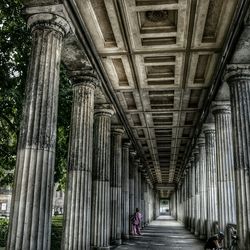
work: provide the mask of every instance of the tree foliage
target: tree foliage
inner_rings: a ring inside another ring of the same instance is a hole
[[[31,45],[31,37],[29,32],[26,27],[26,22],[22,14],[22,10],[23,6],[20,0],[1,0],[0,3],[0,87],[0,185],[13,183],[13,171],[15,167],[17,142],[18,141],[19,129],[22,111],[22,105],[24,98],[26,75],[30,51]],[[68,137],[70,120],[71,98],[71,87],[65,71],[62,66],[60,81],[59,101],[58,114],[58,130],[55,173],[55,181],[64,182],[66,165]]]

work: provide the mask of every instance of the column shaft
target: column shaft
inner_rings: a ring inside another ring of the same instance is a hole
[[[111,117],[114,112],[110,105],[105,106],[103,105],[96,108],[94,118],[94,148],[93,156],[94,154],[93,165],[92,192],[92,217],[91,240],[91,244],[93,249],[109,249],[110,241],[110,204],[110,141]]]
[[[45,13],[32,15],[27,21],[32,33],[32,46],[29,67],[27,77],[26,94],[17,153],[16,168],[14,186],[11,209],[10,224],[8,238],[7,249],[49,249],[50,245],[52,200],[56,136],[59,77],[62,43],[64,35],[69,31],[69,27],[65,19],[54,14]]]
[[[85,72],[85,75],[74,75],[72,80],[75,83],[73,87],[73,101],[71,123],[70,144],[69,149],[67,186],[64,207],[64,232],[62,249],[90,249],[90,227],[91,205],[92,171],[92,149],[93,127],[94,99],[94,90],[97,79]]]
[[[135,213],[135,209],[138,208],[139,208],[139,198],[138,193],[139,195],[138,190],[139,174],[139,169],[138,171],[139,164],[139,160],[135,160],[134,165],[134,169],[135,167],[134,172],[134,211]]]
[[[130,200],[129,193],[129,148],[130,144],[128,143],[123,143],[122,150],[122,238],[127,239],[129,238],[129,228],[130,224],[129,215],[129,204]]]
[[[205,141],[203,137],[202,137],[198,140],[199,151],[199,155],[200,175],[200,221],[200,237],[201,239],[205,239],[206,237],[206,229],[207,211],[207,199],[206,184],[207,180],[206,173],[206,158],[205,145]]]
[[[112,141],[111,139],[112,144],[111,157],[112,158],[111,165],[111,239],[112,243],[118,244],[122,244],[121,237],[121,202],[122,176],[121,178],[122,172],[122,135],[124,131],[121,129],[113,129],[112,132]]]
[[[199,155],[199,151],[197,147],[196,147],[194,151],[194,155],[195,173],[195,234],[197,237],[200,233],[200,172]]]
[[[213,105],[213,113],[215,117],[216,143],[216,161],[217,173],[218,203],[218,219],[220,230],[224,232],[226,231],[226,227],[228,223],[236,223],[235,195],[234,176],[232,136],[231,113],[231,108],[229,102],[214,102]]]
[[[237,224],[237,233],[239,237],[239,246],[241,250],[250,249],[250,176],[250,111],[250,64],[232,64],[227,66],[227,73],[226,78],[230,88],[230,96],[232,107],[232,115],[234,160],[236,182],[236,186]],[[249,51],[248,39],[244,43]],[[245,31],[249,34],[249,27]]]
[[[217,207],[218,209],[217,198],[217,185],[216,164],[216,154],[215,133],[215,128],[214,124],[204,124],[203,129],[205,136],[206,159],[206,163],[207,169],[206,173],[207,179],[207,213],[208,211],[207,218],[207,236],[208,238],[212,236],[215,232],[213,230],[213,225],[218,219],[218,212]]]

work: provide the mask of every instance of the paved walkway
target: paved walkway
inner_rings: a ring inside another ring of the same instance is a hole
[[[140,249],[147,250],[151,249],[154,250],[199,250],[203,250],[204,243],[196,238],[189,231],[185,229],[183,225],[175,220],[169,216],[159,216],[158,219],[150,223],[150,225],[145,228],[142,232],[142,236],[138,236],[134,237],[129,240],[125,241],[121,246],[115,248],[116,250],[120,249],[121,250],[129,249],[128,250]]]

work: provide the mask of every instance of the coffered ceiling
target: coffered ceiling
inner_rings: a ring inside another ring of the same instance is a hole
[[[87,27],[102,63],[111,82],[115,93],[122,107],[132,131],[140,146],[148,165],[155,184],[175,184],[179,177],[181,168],[184,162],[184,155],[189,146],[209,89],[218,59],[237,5],[237,0],[83,0],[74,0]],[[164,189],[161,196],[168,196],[170,191]]]

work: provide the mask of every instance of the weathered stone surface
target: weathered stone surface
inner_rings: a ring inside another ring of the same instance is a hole
[[[199,181],[200,187],[200,229],[199,227],[200,231],[199,237],[202,239],[206,239],[207,230],[206,226],[207,214],[207,196],[206,187],[207,183],[206,170],[206,161],[205,142],[205,138],[202,136],[199,137],[197,144],[199,148],[199,160],[200,178],[199,176],[200,182]]]
[[[48,13],[31,15],[28,21],[28,25],[32,33],[32,48],[28,73],[27,78],[26,95],[26,99],[24,107],[18,148],[14,189],[12,200],[11,215],[8,239],[7,249],[50,249],[51,220],[51,214],[55,152],[57,116],[58,93],[59,81],[59,72],[63,37],[69,32],[69,26],[67,22],[63,17]]]
[[[120,128],[113,128],[111,134],[111,179],[110,183],[111,191],[111,241],[112,243],[120,245],[122,243],[121,236],[122,225],[121,224],[122,221],[121,214],[122,211],[121,206],[122,180],[122,136],[124,132],[124,130]]]
[[[205,137],[206,160],[206,166],[207,186],[206,184],[207,192],[207,238],[208,238],[217,233],[213,231],[213,226],[214,222],[218,221],[218,210],[217,189],[217,183],[216,162],[216,152],[215,131],[215,126],[213,123],[209,124],[207,123],[203,125],[203,130]]]
[[[64,230],[62,248],[66,250],[71,249],[90,249],[90,229],[91,207],[92,174],[92,149],[93,127],[94,101],[94,92],[97,80],[94,76],[94,72],[86,70],[86,71],[71,72],[71,76],[73,84],[73,101],[69,152],[68,165],[67,186],[66,191],[64,215]]]
[[[129,229],[130,225],[129,212],[129,201],[130,203],[129,194],[129,166],[130,162],[129,161],[129,148],[131,144],[128,142],[123,142],[122,147],[122,205],[121,210],[122,208],[122,238],[127,239],[129,238]]]
[[[250,192],[249,194],[250,186],[250,115],[250,64],[231,64],[227,66],[225,78],[230,88],[230,96],[232,108],[233,145],[234,155],[235,178],[237,214],[237,233],[239,236],[239,246],[241,250],[250,249]],[[244,53],[246,48],[249,52],[249,41],[246,39],[245,44],[246,47],[243,51]]]
[[[111,117],[114,113],[113,106],[108,104],[106,105],[99,105],[95,107],[94,122],[94,131],[93,156],[94,154],[93,163],[92,193],[92,212],[91,219],[92,217],[91,236],[91,245],[93,249],[109,249],[110,245],[110,177],[110,151],[111,137],[110,133],[111,129]]]
[[[212,112],[215,118],[216,142],[216,157],[217,177],[218,199],[218,217],[219,227],[221,231],[226,231],[226,225],[229,223],[236,224],[235,193],[235,183],[233,160],[233,153],[232,132],[231,113],[231,109],[230,102],[223,101],[221,102],[218,101],[213,103],[212,108]]]

